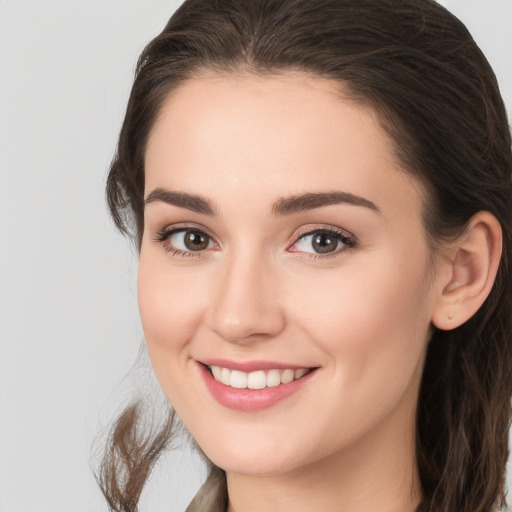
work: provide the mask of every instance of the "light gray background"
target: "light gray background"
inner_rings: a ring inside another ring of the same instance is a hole
[[[135,281],[137,259],[127,242],[114,231],[104,204],[104,181],[125,106],[136,58],[147,41],[159,32],[179,2],[170,0],[43,1],[0,0],[0,389],[0,512],[84,512],[107,511],[89,467],[92,443],[122,401],[132,393],[137,378],[123,379],[136,359],[143,333],[137,315]],[[496,70],[508,108],[512,112],[512,0],[447,0],[442,2],[465,21]],[[205,474],[199,461],[185,450],[161,464],[144,494],[142,509],[146,512],[178,512],[184,509]]]

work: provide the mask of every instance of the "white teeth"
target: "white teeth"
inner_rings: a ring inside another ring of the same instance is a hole
[[[281,375],[281,383],[284,384],[292,382],[294,379],[294,371],[290,369],[287,369],[286,371],[285,369]]]
[[[266,381],[267,379],[267,387],[273,387],[277,386],[281,383],[279,370],[270,370],[267,374]]]
[[[248,374],[247,384],[248,389],[264,389],[267,385],[266,374],[262,371],[256,371]]]
[[[295,370],[294,374],[294,378],[297,379],[298,379],[305,375],[308,371],[307,369],[303,368],[301,369],[299,369]]]
[[[306,368],[302,368],[294,370],[290,369],[281,370],[273,369],[266,371],[261,370],[248,373],[212,365],[209,367],[215,380],[220,382],[225,385],[240,389],[263,389],[266,387],[275,387],[281,384],[287,384],[306,375],[310,370]]]
[[[226,368],[222,368],[221,370],[221,374],[220,381],[221,382],[226,385],[230,386],[230,382],[231,372],[230,370]]]
[[[222,370],[220,367],[216,366],[212,366],[211,369],[212,373],[214,377],[217,381],[221,381],[221,378]]]
[[[247,388],[248,375],[244,372],[234,370],[232,371],[231,372],[230,383],[231,387],[242,389]]]

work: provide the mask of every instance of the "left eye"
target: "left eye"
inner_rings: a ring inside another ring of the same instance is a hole
[[[326,254],[335,252],[343,247],[352,245],[347,237],[333,231],[315,231],[302,236],[298,240],[293,246],[293,251],[320,254]]]
[[[192,252],[202,251],[212,247],[213,243],[210,237],[201,231],[186,229],[188,230],[183,229],[175,231],[167,236],[168,243],[175,249],[185,252],[193,251]]]

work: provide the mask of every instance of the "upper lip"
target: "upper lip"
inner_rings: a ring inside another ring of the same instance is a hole
[[[242,361],[235,361],[217,358],[209,358],[205,359],[195,359],[199,362],[207,366],[216,366],[232,370],[236,370],[248,373],[260,370],[283,369],[282,370],[288,369],[317,368],[309,365],[304,365],[262,360]]]

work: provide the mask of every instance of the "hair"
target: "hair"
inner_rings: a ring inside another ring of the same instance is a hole
[[[512,386],[512,304],[510,262],[512,251],[512,158],[510,128],[495,75],[463,23],[433,0],[187,0],[174,14],[162,32],[148,44],[138,60],[135,79],[107,183],[107,201],[116,226],[140,245],[144,222],[144,156],[148,137],[164,101],[179,85],[206,72],[233,74],[244,72],[268,75],[299,71],[338,82],[353,101],[372,107],[393,142],[393,148],[405,171],[417,178],[425,187],[424,225],[434,251],[437,242],[458,236],[475,213],[488,210],[499,220],[503,233],[503,253],[495,283],[485,303],[473,317],[455,330],[443,331],[434,328],[427,353],[419,395],[416,424],[416,456],[423,493],[417,512],[485,512],[505,506],[505,478],[511,410],[510,397]],[[135,512],[142,487],[161,452],[167,447],[173,428],[173,416],[159,432],[141,431],[138,406],[131,406],[115,422],[98,479],[112,511]],[[209,477],[188,510],[225,510],[227,498],[224,472],[212,464]]]

